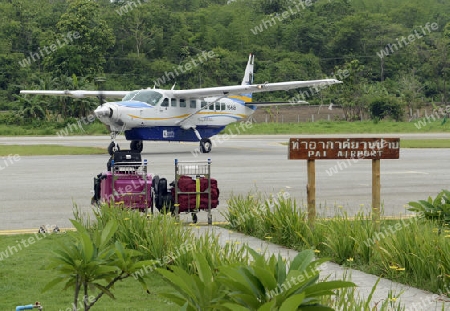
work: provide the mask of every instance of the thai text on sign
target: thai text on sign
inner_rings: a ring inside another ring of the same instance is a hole
[[[290,138],[289,145],[288,159],[398,159],[400,148],[400,138]]]

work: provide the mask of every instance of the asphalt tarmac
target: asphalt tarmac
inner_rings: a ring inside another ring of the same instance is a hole
[[[220,204],[213,214],[213,221],[225,220],[221,214],[226,208],[227,200],[232,195],[244,195],[256,192],[276,196],[280,193],[295,198],[300,205],[306,205],[306,160],[287,160],[287,142],[290,137],[302,137],[302,135],[277,136],[252,136],[218,137],[213,140],[213,151],[208,154],[196,154],[197,143],[145,142],[142,157],[148,160],[150,172],[165,177],[170,181],[174,179],[174,160],[192,161],[212,159],[211,176],[218,180],[220,191]],[[73,217],[73,208],[75,204],[82,212],[90,212],[94,176],[106,170],[106,162],[110,156],[106,155],[67,156],[22,156],[0,157],[0,230],[8,230],[38,228],[42,225],[50,226],[71,227],[69,219]],[[381,160],[381,198],[385,215],[405,215],[408,202],[434,196],[443,189],[449,189],[450,149],[401,149],[399,160]],[[337,212],[346,212],[351,215],[360,212],[369,213],[371,206],[371,160],[352,161],[316,160],[316,201],[318,214],[331,216]],[[2,144],[57,144],[75,146],[96,146],[105,148],[109,143],[109,136],[79,136],[61,137],[46,137],[0,137],[0,149]],[[437,138],[450,138],[450,134],[414,135],[320,135],[315,137],[389,137],[432,139]],[[120,137],[119,144],[124,150],[130,144]],[[206,221],[206,212],[199,212],[199,221]],[[186,215],[185,219],[189,220],[191,215]]]

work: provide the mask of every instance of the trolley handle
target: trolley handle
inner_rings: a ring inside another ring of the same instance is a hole
[[[26,310],[30,310],[36,308],[39,310],[43,310],[43,306],[38,302],[35,302],[35,304],[31,304],[23,306],[18,306],[16,307],[16,311]]]
[[[206,163],[211,164],[211,159],[204,160],[190,161],[181,161],[177,159],[174,160],[175,164],[176,165],[180,163]]]

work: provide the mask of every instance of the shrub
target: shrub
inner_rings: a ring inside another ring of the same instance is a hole
[[[450,223],[450,192],[446,190],[442,190],[433,200],[431,196],[426,200],[420,200],[417,202],[409,202],[411,208],[407,209],[414,212],[420,213],[427,219],[438,221],[441,225]]]
[[[396,121],[401,121],[403,116],[404,112],[401,106],[395,99],[386,97],[382,97],[376,99],[371,102],[369,106],[371,118],[376,121],[382,120],[386,117],[390,117]]]

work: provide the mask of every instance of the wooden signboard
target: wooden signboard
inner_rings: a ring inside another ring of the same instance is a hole
[[[379,231],[380,217],[380,159],[399,159],[400,147],[400,138],[292,138],[289,140],[288,155],[288,159],[295,160],[300,159],[307,160],[307,185],[308,219],[312,227],[316,215],[315,200],[315,160],[330,159],[372,159],[372,218],[375,228]]]
[[[400,142],[400,138],[291,138],[289,142],[289,148],[288,159],[374,159],[399,159]]]

